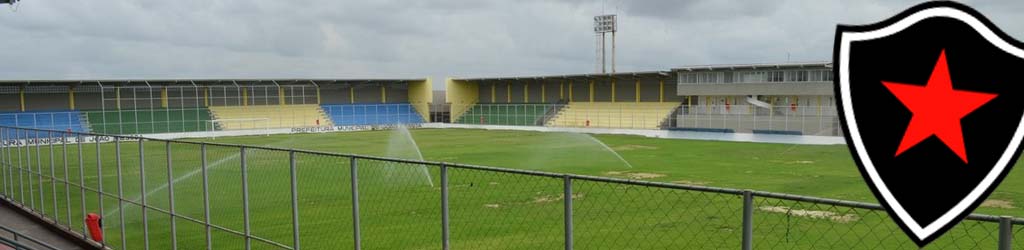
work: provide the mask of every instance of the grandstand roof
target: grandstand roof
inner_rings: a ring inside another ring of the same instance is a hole
[[[832,67],[832,62],[823,61],[821,62],[805,62],[783,63],[748,64],[731,64],[709,65],[702,65],[686,66],[672,69],[672,71],[702,71],[725,70],[754,69],[773,69],[794,68],[817,67]]]
[[[271,85],[278,84],[282,85],[297,84],[370,84],[393,83],[402,83],[421,82],[426,80],[425,78],[389,79],[382,78],[378,79],[366,78],[368,79],[285,79],[280,79],[92,79],[70,80],[0,80],[0,85],[69,85],[92,84],[109,85],[124,84],[138,84],[167,85],[232,85],[236,84],[241,85]]]
[[[669,71],[644,71],[640,72],[628,72],[606,73],[578,74],[556,75],[530,76],[489,77],[475,78],[453,78],[453,80],[462,81],[495,81],[518,80],[534,80],[557,79],[597,79],[608,78],[625,79],[648,78],[672,78],[676,76]]]

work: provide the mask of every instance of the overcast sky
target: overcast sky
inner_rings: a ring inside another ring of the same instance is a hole
[[[595,39],[592,29],[592,16],[604,13],[619,15],[618,52],[618,71],[662,70],[688,65],[830,60],[836,23],[861,24],[878,21],[913,5],[917,1],[849,1],[797,0],[759,1],[737,0],[656,0],[629,1],[547,0],[454,0],[440,1],[374,0],[343,1],[337,0],[23,0],[20,5],[0,7],[0,79],[184,78],[365,78],[369,77],[408,78],[433,77],[437,89],[445,76],[497,76],[587,73],[595,71]],[[966,1],[1010,35],[1024,41],[1024,1],[1014,0]]]

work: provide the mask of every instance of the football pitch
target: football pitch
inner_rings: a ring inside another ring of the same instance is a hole
[[[634,136],[458,129],[397,130],[193,139],[204,141],[458,163],[498,167],[705,186],[755,190],[877,203],[864,183],[845,145],[824,146],[662,139]],[[101,211],[97,193],[86,191],[85,212],[103,214],[107,244],[121,248],[121,214],[128,249],[143,249],[143,221],[148,231],[151,249],[170,248],[171,217],[161,211],[147,210],[145,221],[137,202],[189,217],[175,219],[176,243],[180,249],[205,248],[204,208],[200,150],[199,145],[144,141],[144,161],[139,161],[139,142],[122,142],[120,169],[114,155],[114,143],[92,144],[82,145],[82,162],[95,162],[99,154],[103,168],[88,163],[79,178],[77,145],[68,145],[68,171],[64,171],[61,145],[54,146],[55,160],[51,171],[49,146],[17,148],[26,157],[14,158],[40,172],[112,194],[121,193],[131,201],[119,204],[116,198],[104,197]],[[573,184],[575,243],[577,248],[642,249],[739,248],[742,204],[739,196],[581,181]],[[563,244],[562,179],[452,168],[448,169],[452,249],[558,249]],[[246,150],[248,186],[242,187],[241,154],[237,148],[207,147],[210,222],[223,228],[213,230],[212,243],[215,249],[242,249],[245,240],[223,229],[244,233],[248,223],[252,236],[292,246],[292,218],[288,152],[253,149]],[[358,161],[362,240],[364,249],[437,249],[441,244],[439,174],[438,167],[370,160]],[[755,246],[762,248],[914,248],[882,211],[870,212],[777,200],[759,200],[755,217]],[[297,187],[301,246],[308,249],[351,248],[353,231],[349,158],[297,153]],[[69,212],[72,229],[82,230],[80,188],[38,179],[34,174],[17,172],[13,179],[25,190],[12,197],[27,204],[34,198],[37,209],[66,223]],[[1024,175],[1014,170],[978,213],[1024,217],[1020,204],[1024,204]],[[945,236],[935,244],[996,244],[990,234],[995,223],[953,229],[961,241]],[[250,218],[246,223],[243,212],[243,189],[248,189]],[[250,242],[255,249],[272,249],[276,246],[255,240]],[[165,154],[167,147],[174,153],[169,157]],[[964,241],[985,238],[983,242]]]

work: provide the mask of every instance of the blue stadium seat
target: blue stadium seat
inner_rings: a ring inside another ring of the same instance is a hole
[[[323,104],[321,107],[327,116],[332,120],[333,124],[338,126],[359,125],[405,124],[423,123],[424,122],[421,116],[410,103],[392,103],[390,104]]]
[[[87,126],[83,124],[82,120],[81,113],[77,111],[32,111],[28,112],[0,112],[0,126],[7,126],[54,130],[80,132],[90,132]],[[16,131],[10,130],[4,132],[4,138],[17,139],[47,137],[46,132],[41,132],[35,133],[31,131]]]

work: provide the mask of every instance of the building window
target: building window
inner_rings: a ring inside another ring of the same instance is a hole
[[[800,70],[798,71],[790,71],[786,72],[786,80],[789,82],[804,82],[808,81],[808,71]]]
[[[784,72],[780,71],[769,71],[767,77],[767,82],[783,82],[784,80]]]

